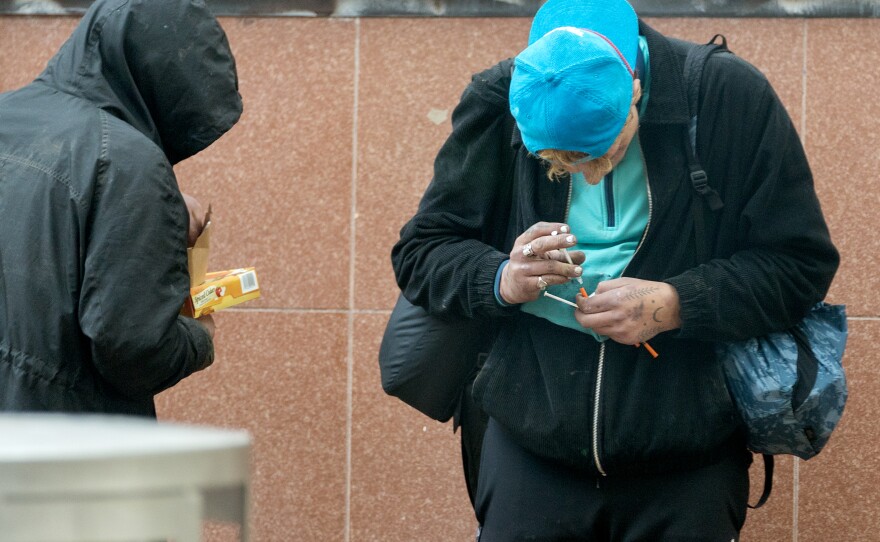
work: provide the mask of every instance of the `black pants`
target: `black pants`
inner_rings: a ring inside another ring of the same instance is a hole
[[[478,542],[551,541],[631,542],[675,542],[679,541],[722,542],[736,541],[745,520],[749,487],[748,469],[752,456],[745,450],[711,465],[691,470],[645,476],[596,478],[547,461],[528,452],[513,441],[495,421],[491,419],[484,437],[476,499],[476,512],[480,527],[477,538]]]
[[[460,428],[462,460],[466,485],[471,504],[475,507],[476,491],[478,480],[482,445],[489,418],[475,401],[472,396],[472,390],[473,380],[465,388],[462,394],[459,409],[454,423],[454,427]]]

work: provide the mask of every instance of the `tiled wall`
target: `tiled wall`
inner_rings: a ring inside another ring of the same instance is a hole
[[[433,156],[450,130],[450,114],[470,74],[518,51],[527,37],[528,19],[222,19],[237,57],[245,111],[242,121],[212,148],[176,167],[181,186],[213,206],[216,230],[211,269],[256,265],[264,297],[217,316],[217,359],[213,366],[158,397],[162,419],[246,428],[253,433],[253,533],[256,541],[444,542],[472,540],[475,524],[461,475],[457,439],[450,426],[432,422],[382,393],[376,358],[382,331],[397,292],[389,262],[389,250],[431,176]],[[692,19],[651,19],[656,28],[674,36],[704,41],[719,31],[727,36],[733,50],[765,71],[788,108],[806,144],[820,196],[843,261],[829,300],[848,305],[851,333],[846,359],[851,395],[842,424],[823,453],[809,462],[778,460],[774,492],[768,506],[750,514],[743,541],[880,541],[880,457],[878,453],[880,388],[876,343],[880,342],[880,285],[877,231],[880,206],[880,109],[874,96],[880,80],[876,49],[878,19]],[[34,78],[77,22],[74,18],[0,17],[0,91],[14,88]],[[236,529],[213,523],[207,527],[209,542],[233,540]],[[761,468],[753,471],[753,498],[761,485]]]

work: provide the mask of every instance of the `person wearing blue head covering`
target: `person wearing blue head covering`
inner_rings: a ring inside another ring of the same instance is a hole
[[[198,200],[181,194],[172,166],[210,146],[237,122],[243,110],[234,58],[223,29],[202,0],[99,0],[93,3],[74,31],[36,80],[22,88],[0,95],[0,401],[0,410],[78,412],[155,416],[154,396],[214,362],[212,317],[196,320],[179,315],[191,283],[187,268],[187,249],[201,229]]]
[[[703,213],[710,254],[701,260],[686,142],[691,117],[682,65],[692,44],[665,37],[643,22],[625,0],[549,0],[536,12],[526,47],[517,55],[473,76],[452,116],[452,133],[435,158],[434,177],[392,251],[392,263],[403,296],[435,315],[465,319],[498,332],[474,380],[462,393],[459,415],[466,480],[479,524],[478,540],[736,541],[746,518],[751,457],[712,342],[755,337],[792,326],[826,294],[839,265],[799,137],[771,85],[757,69],[729,52],[709,57],[698,91],[697,152],[723,207]]]

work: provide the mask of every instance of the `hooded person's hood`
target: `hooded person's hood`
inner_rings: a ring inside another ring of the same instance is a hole
[[[59,90],[82,98],[133,126],[163,149],[170,162],[174,164],[208,147],[237,122],[242,111],[234,58],[223,30],[202,0],[97,0],[92,5],[70,37],[37,80]]]

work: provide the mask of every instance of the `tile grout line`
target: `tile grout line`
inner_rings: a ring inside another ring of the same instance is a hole
[[[807,138],[807,124],[806,120],[807,112],[807,79],[808,57],[808,23],[807,19],[803,19],[802,60],[802,88],[801,111],[801,133],[802,145],[806,146]]]
[[[349,284],[347,330],[348,338],[347,342],[346,413],[345,460],[345,503],[344,526],[344,542],[350,542],[351,538],[352,437],[353,415],[353,380],[354,350],[355,284],[356,229],[357,207],[358,143],[359,74],[360,49],[360,18],[355,18],[353,92],[352,129],[352,152],[350,220],[349,257]]]
[[[292,308],[276,307],[254,308],[247,307],[243,308],[236,307],[223,310],[225,314],[236,313],[275,313],[298,314],[346,314],[350,313],[359,314],[369,314],[390,315],[393,310],[389,308],[377,309],[359,309],[351,310],[343,308],[338,308],[334,309],[330,308],[326,309],[308,308]],[[849,319],[857,319],[860,317],[853,317]]]
[[[335,308],[300,308],[278,307],[265,307],[259,308],[235,306],[224,310],[224,314],[243,313],[269,313],[292,314],[310,315],[319,314],[347,314],[351,313],[355,315],[380,315],[387,316],[391,314],[392,308],[367,308],[357,309]],[[880,316],[855,316],[847,315],[847,321],[857,321],[880,322]]]
[[[802,85],[801,108],[801,120],[800,118],[802,144],[806,149],[807,137],[807,100],[808,52],[808,21],[805,17],[802,22],[803,27],[802,38]],[[800,464],[796,457],[793,460],[793,485],[792,508],[792,542],[798,542],[799,534],[799,496],[800,488],[799,471]]]
[[[793,464],[792,468],[793,472],[793,491],[792,530],[792,542],[798,542],[799,500],[799,461],[797,457],[793,457]]]

